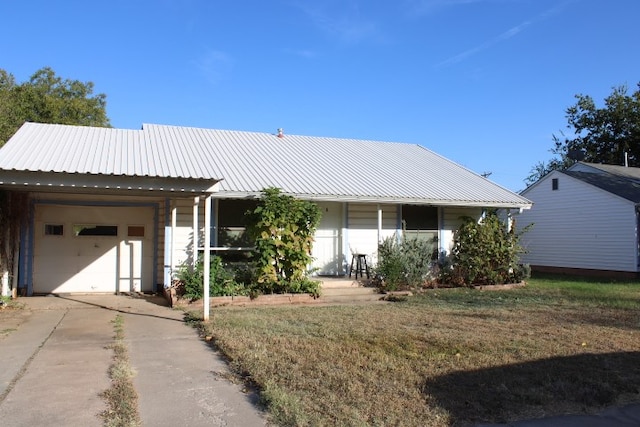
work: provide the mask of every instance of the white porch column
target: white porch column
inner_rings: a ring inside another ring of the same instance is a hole
[[[375,263],[376,264],[378,263],[380,258],[379,253],[379,248],[382,238],[383,213],[382,208],[380,204],[377,205],[378,222],[377,227],[378,225],[377,234],[377,242],[375,256],[376,256]]]
[[[378,203],[377,208],[378,224],[377,235],[377,239],[379,245],[381,242],[382,234],[382,230],[383,212],[381,207]]]
[[[203,320],[208,322],[210,311],[210,296],[209,298],[210,280],[211,238],[210,228],[211,222],[211,195],[207,194],[205,201],[204,242],[204,270],[203,272],[204,278],[203,303],[204,301],[203,312]]]
[[[198,221],[200,197],[197,195],[194,199],[193,214],[193,222],[192,243],[193,249],[192,264],[194,271],[197,265],[198,255],[199,231],[199,225]]]
[[[170,249],[171,253],[170,254],[170,263],[171,279],[173,280],[176,269],[175,262],[175,237],[177,225],[177,201],[173,199],[173,204],[171,212],[171,242]]]

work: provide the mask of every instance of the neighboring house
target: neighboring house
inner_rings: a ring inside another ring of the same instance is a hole
[[[248,249],[242,239],[245,211],[253,206],[262,189],[276,186],[289,195],[316,202],[321,208],[322,218],[314,239],[314,267],[318,275],[347,275],[353,250],[368,255],[370,263],[375,263],[378,241],[405,232],[438,239],[440,249],[448,252],[462,215],[479,218],[484,208],[527,209],[532,205],[528,200],[418,145],[357,140],[152,125],[136,130],[25,123],[0,151],[0,190],[28,192],[30,203],[29,220],[20,240],[18,284],[22,294],[42,293],[155,291],[169,285],[181,263],[194,263],[194,253],[202,253],[207,245],[223,255]]]
[[[530,223],[534,225],[521,237],[521,242],[528,251],[522,258],[523,262],[529,263],[534,271],[561,272],[580,274],[614,275],[636,277],[640,269],[639,240],[640,168],[578,162],[564,172],[553,171],[520,193],[535,204],[531,210],[521,213],[517,218],[517,227],[521,229]]]

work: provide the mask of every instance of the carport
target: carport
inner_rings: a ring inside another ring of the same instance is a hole
[[[17,261],[17,286],[21,295],[82,293],[157,292],[159,284],[170,285],[173,272],[177,269],[174,246],[179,234],[177,224],[177,205],[194,205],[192,224],[211,224],[211,209],[197,209],[202,198],[210,207],[212,194],[217,190],[217,180],[164,179],[133,176],[103,176],[38,172],[8,171],[4,170],[0,185],[5,190],[26,193],[29,201],[28,218],[21,230]],[[193,248],[198,248],[198,235],[189,230]]]

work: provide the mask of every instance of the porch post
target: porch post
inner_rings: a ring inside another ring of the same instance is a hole
[[[171,241],[173,237],[171,233],[170,216],[170,211],[171,203],[169,198],[165,198],[164,205],[164,278],[163,276],[164,284],[164,288],[167,289],[172,285],[171,256]]]
[[[210,273],[211,243],[211,235],[210,231],[211,219],[211,194],[207,194],[205,200],[205,217],[204,228],[205,232],[204,241],[204,269],[203,274],[204,278],[203,300],[204,304],[203,309],[203,321],[209,321],[210,303],[209,293],[210,285]]]
[[[199,210],[200,197],[196,196],[194,199],[193,212],[193,222],[192,243],[193,249],[192,262],[192,266],[195,271],[197,264],[199,250],[198,252],[199,234],[199,226],[198,222]]]
[[[377,208],[378,224],[377,235],[377,239],[379,245],[381,242],[382,232],[382,228],[383,212],[381,207],[378,203]]]
[[[383,213],[382,208],[380,204],[377,205],[378,223],[377,237],[376,254],[376,264],[379,260],[379,247],[381,242],[382,234],[382,229]]]
[[[171,276],[172,281],[176,269],[175,262],[175,236],[177,225],[177,200],[174,199],[172,208],[171,213],[171,243],[170,248],[171,252],[170,257],[170,269],[172,277]]]

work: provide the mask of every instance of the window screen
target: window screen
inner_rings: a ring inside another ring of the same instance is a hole
[[[49,235],[62,236],[64,232],[64,228],[62,224],[45,224],[45,235]]]
[[[246,211],[253,211],[257,206],[257,200],[220,200],[218,203],[218,213],[217,217],[218,223],[218,246],[235,247],[239,247],[252,246],[246,234],[247,219],[245,215]]]
[[[436,207],[428,206],[406,205],[402,205],[402,216],[403,222],[407,230],[438,230],[438,210]]]
[[[76,236],[118,236],[118,227],[115,225],[97,225],[80,224],[73,226],[74,234]]]

